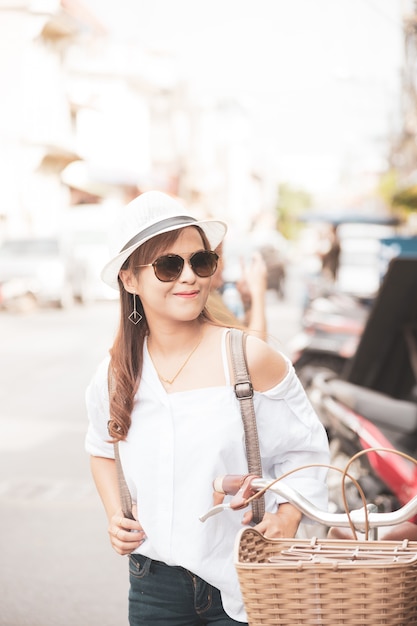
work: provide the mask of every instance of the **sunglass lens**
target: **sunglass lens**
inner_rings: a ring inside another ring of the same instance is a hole
[[[154,263],[154,268],[155,274],[158,279],[163,282],[170,282],[176,280],[181,273],[184,264],[184,260],[180,256],[176,255],[165,255],[158,258]]]
[[[200,277],[208,277],[213,275],[217,267],[218,255],[211,251],[199,251],[193,255],[190,259],[191,266],[194,272]]]

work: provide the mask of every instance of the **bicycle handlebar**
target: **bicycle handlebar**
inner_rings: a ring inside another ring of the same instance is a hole
[[[280,496],[296,507],[308,518],[327,526],[349,528],[352,522],[358,532],[364,532],[367,523],[369,528],[375,528],[395,525],[408,520],[417,514],[417,495],[399,509],[391,512],[381,513],[375,512],[377,507],[373,504],[367,504],[367,514],[363,508],[344,513],[332,513],[320,509],[308,500],[301,494],[287,484],[280,482],[272,483],[268,480],[253,476],[237,476],[227,475],[214,480],[215,489],[225,494],[234,496],[230,502],[220,504],[213,507],[206,513],[199,518],[203,522],[224,510],[238,510],[248,506],[248,498],[263,489],[268,489]]]

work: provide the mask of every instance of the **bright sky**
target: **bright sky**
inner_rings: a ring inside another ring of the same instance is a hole
[[[194,91],[208,98],[215,94],[243,99],[252,115],[258,136],[264,138],[265,154],[287,170],[288,176],[307,185],[319,183],[320,175],[327,179],[332,169],[335,176],[343,169],[372,170],[382,165],[387,136],[398,122],[400,71],[402,61],[401,0],[209,0],[117,0],[84,0],[117,37],[142,42],[144,47],[176,53],[176,72],[191,81]]]

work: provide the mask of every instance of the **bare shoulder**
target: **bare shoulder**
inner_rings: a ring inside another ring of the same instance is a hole
[[[288,369],[287,363],[283,356],[276,350],[262,340],[254,336],[248,335],[246,345],[246,349],[248,366],[254,389],[258,391],[265,391],[275,386],[286,376]]]

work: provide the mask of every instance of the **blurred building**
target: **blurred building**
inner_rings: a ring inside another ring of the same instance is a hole
[[[402,110],[401,120],[402,124],[399,134],[392,146],[391,165],[398,175],[398,187],[393,199],[395,205],[408,208],[410,232],[417,233],[417,101],[417,0],[402,0],[403,16],[404,48],[404,64],[402,76],[402,96],[401,100]]]
[[[402,93],[402,126],[398,140],[393,147],[393,164],[403,176],[407,176],[417,171],[417,4],[416,0],[402,0],[403,12],[404,50],[404,65],[402,77],[403,86]]]
[[[0,161],[1,175],[0,202],[1,234],[10,236],[23,234],[38,235],[56,230],[60,209],[68,203],[68,189],[62,185],[59,175],[68,163],[78,158],[74,139],[72,109],[68,98],[65,58],[68,49],[74,41],[85,37],[86,32],[100,33],[100,26],[88,12],[83,10],[81,4],[75,1],[40,0],[36,1],[2,0],[0,4],[0,76],[2,96],[0,100]]]
[[[157,188],[180,195],[192,205],[205,212],[219,211],[224,215],[230,210],[241,218],[247,212],[260,210],[256,202],[258,182],[251,174],[249,126],[244,113],[234,102],[206,103],[194,99],[190,89],[177,74],[173,57],[166,51],[148,52],[137,45],[113,43],[101,25],[79,0],[0,0],[0,79],[3,87],[0,103],[0,157],[2,184],[0,188],[0,236],[48,234],[59,229],[62,212],[70,205],[103,201],[110,196],[124,201],[146,189]]]
[[[57,230],[68,207],[84,204],[120,203],[149,188],[157,188],[179,195],[199,212],[221,215],[234,225],[235,230],[248,230],[255,216],[264,211],[274,212],[281,173],[273,164],[267,148],[261,142],[251,107],[246,98],[207,90],[199,91],[182,75],[173,50],[145,48],[140,40],[118,42],[113,40],[82,0],[0,0],[0,75],[3,96],[0,100],[0,159],[2,182],[0,189],[0,236],[20,234],[34,235]]]
[[[253,128],[247,112],[238,101],[218,98],[201,98],[181,76],[174,54],[168,50],[146,50],[141,47],[140,41],[127,44],[100,37],[87,49],[81,46],[73,47],[67,57],[67,68],[71,101],[77,105],[75,128],[78,152],[88,164],[84,166],[96,180],[100,181],[104,189],[123,188],[132,193],[157,188],[179,196],[201,214],[216,213],[235,221],[249,225],[251,214],[256,214],[264,202],[262,187],[266,188],[265,182],[254,174],[253,151]]]

